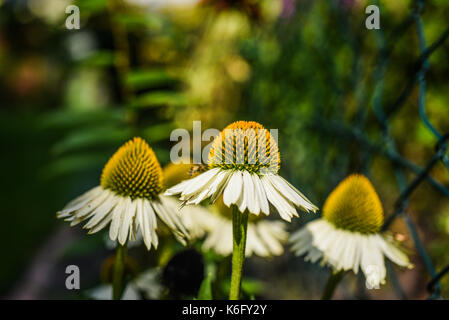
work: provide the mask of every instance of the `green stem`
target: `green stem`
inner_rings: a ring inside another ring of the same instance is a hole
[[[117,247],[116,252],[113,273],[113,300],[120,300],[122,296],[125,286],[124,272],[125,270],[125,261],[127,248],[127,244],[121,245],[117,243]]]
[[[344,277],[345,273],[344,271],[340,271],[336,272],[332,272],[325,287],[321,300],[330,300],[332,297],[337,286],[342,279]]]
[[[241,283],[242,279],[242,273],[243,265],[245,257],[246,241],[247,233],[248,217],[248,213],[245,209],[245,212],[241,213],[236,206],[233,206],[232,222],[233,226],[233,245],[232,266],[232,270],[230,291],[229,300],[238,300],[240,296]]]

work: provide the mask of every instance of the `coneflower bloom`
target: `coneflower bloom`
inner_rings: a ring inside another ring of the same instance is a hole
[[[191,241],[192,240],[205,238],[202,246],[203,250],[211,250],[220,255],[225,256],[232,254],[232,214],[230,209],[226,207],[220,199],[213,205],[208,206],[194,205],[184,206],[180,211],[180,216],[183,223],[189,233]],[[283,245],[288,239],[288,233],[286,230],[286,224],[282,221],[275,221],[264,219],[254,216],[249,217],[246,250],[246,257],[252,256],[253,254],[261,257],[267,257],[281,255],[284,250]],[[163,168],[164,179],[164,183],[168,188],[190,177],[197,174],[198,170],[193,170],[191,165],[185,164],[175,164],[171,163]],[[182,203],[179,200],[169,197],[174,206],[180,207]]]
[[[157,249],[158,243],[157,228],[158,224],[157,217],[169,227],[180,242],[188,234],[179,217],[177,208],[173,207],[168,199],[160,193],[163,191],[163,177],[160,165],[152,149],[143,139],[136,137],[123,145],[109,160],[103,170],[100,181],[100,185],[94,188],[67,204],[64,209],[57,213],[57,218],[63,218],[73,226],[87,220],[84,228],[89,230],[89,234],[96,233],[109,225],[109,236],[112,241],[117,241],[123,246],[128,240],[135,240],[137,232],[141,232],[145,245],[149,251],[153,245]]]
[[[280,167],[280,156],[276,140],[262,125],[256,122],[238,121],[226,127],[213,141],[209,155],[208,164],[208,170],[191,179],[182,182],[166,191],[167,196],[180,194],[180,199],[187,205],[200,203],[207,198],[213,203],[222,195],[224,204],[232,209],[232,223],[233,237],[229,241],[233,246],[231,283],[229,299],[239,299],[241,284],[243,264],[245,258],[248,229],[248,213],[258,215],[262,212],[267,216],[270,212],[270,203],[275,207],[282,218],[290,223],[292,216],[299,216],[295,207],[314,212],[318,209],[293,186],[277,174]]]
[[[215,138],[210,151],[208,164],[209,170],[193,178],[182,182],[166,191],[167,196],[180,194],[180,199],[187,204],[198,204],[209,197],[212,203],[223,193],[223,201],[226,206],[236,205],[241,213],[246,210],[250,213],[257,215],[261,212],[268,215],[270,211],[269,202],[273,205],[283,219],[290,222],[293,216],[298,216],[295,206],[309,212],[314,212],[318,209],[299,191],[287,181],[277,174],[280,167],[280,156],[277,144],[270,132],[257,122],[237,121],[228,126]]]
[[[353,174],[342,181],[331,193],[324,204],[322,218],[311,222],[291,236],[290,241],[293,245],[292,249],[298,256],[305,255],[305,260],[313,263],[319,261],[330,266],[335,272],[351,270],[357,274],[360,268],[372,288],[385,283],[386,271],[384,257],[386,257],[401,267],[411,267],[408,257],[397,246],[389,235],[381,231],[384,220],[384,215],[381,202],[374,188],[368,179],[364,175]]]

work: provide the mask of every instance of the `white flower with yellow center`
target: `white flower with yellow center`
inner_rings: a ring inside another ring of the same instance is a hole
[[[381,232],[384,219],[384,215],[381,202],[374,188],[368,179],[362,175],[354,175],[350,176],[340,183],[328,197],[323,208],[323,217],[309,223],[303,228],[292,234],[290,241],[297,256],[305,255],[305,260],[314,263],[319,261],[332,267],[335,272],[351,270],[357,274],[360,268],[365,276],[370,287],[375,287],[385,283],[386,271],[384,257],[386,257],[401,267],[412,267],[406,254],[399,250],[391,236]]]
[[[191,179],[185,181],[167,190],[165,194],[170,195],[180,194],[180,199],[187,204],[198,204],[204,200],[210,198],[211,202],[215,202],[218,197],[223,194],[223,201],[226,206],[236,205],[241,213],[246,210],[250,213],[257,215],[261,212],[268,215],[270,211],[269,202],[273,205],[283,219],[290,222],[293,216],[298,216],[295,206],[309,212],[314,212],[318,209],[299,191],[283,178],[277,174],[280,166],[280,156],[276,142],[270,133],[263,126],[256,122],[239,121],[231,124],[222,131],[215,139],[210,150],[208,166],[209,170]]]
[[[230,209],[223,205],[223,201],[219,200],[212,206],[191,205],[182,207],[180,214],[181,220],[188,231],[191,239],[204,239],[202,250],[213,250],[214,252],[223,256],[227,256],[231,254],[233,250],[232,243],[232,213]],[[256,255],[262,257],[267,257],[280,255],[284,252],[283,245],[288,240],[288,234],[285,223],[281,221],[275,221],[265,220],[258,216],[253,215],[249,218],[248,225],[248,230],[246,248],[246,257]],[[164,178],[164,182],[167,187],[170,187],[189,177],[189,175],[196,174],[191,165],[185,164],[175,164],[171,163],[163,168]],[[170,198],[172,205],[179,208],[182,204],[178,199]]]
[[[178,240],[182,241],[187,232],[178,215],[178,209],[173,207],[167,197],[161,195],[163,187],[162,181],[163,179],[161,167],[152,149],[143,139],[137,137],[122,146],[110,159],[104,168],[101,176],[100,185],[94,188],[67,204],[65,208],[57,213],[57,218],[63,218],[73,226],[88,220],[84,227],[89,230],[89,234],[95,233],[110,225],[109,236],[112,241],[118,241],[122,246],[129,240],[135,240],[137,232],[141,232],[145,244],[148,250],[159,245],[157,233],[158,218],[170,228]]]

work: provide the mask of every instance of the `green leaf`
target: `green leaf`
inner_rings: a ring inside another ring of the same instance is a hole
[[[133,70],[127,75],[126,82],[129,85],[138,90],[151,88],[156,86],[169,85],[177,82],[179,80],[169,75],[166,71],[162,70]]]
[[[143,94],[137,97],[130,105],[131,108],[143,108],[141,109],[163,106],[169,105],[172,106],[181,106],[187,104],[187,98],[182,94],[177,92],[169,91],[154,91],[156,92],[151,92]]]
[[[115,55],[113,51],[105,50],[100,50],[102,51],[98,51],[91,54],[80,62],[83,65],[91,67],[108,67],[114,65]]]
[[[89,147],[100,146],[109,146],[120,145],[132,137],[133,133],[132,129],[120,127],[102,126],[103,127],[98,127],[80,130],[71,133],[53,146],[52,152],[57,155],[64,153]]]
[[[95,13],[100,12],[107,9],[107,4],[108,0],[79,0],[75,2],[77,3],[76,4],[80,9],[80,13],[84,15],[89,15]]]
[[[61,175],[65,174],[69,174],[77,172],[81,172],[87,169],[91,169],[97,167],[102,167],[106,162],[109,156],[102,154],[96,153],[94,154],[80,154],[63,157],[51,163],[47,166],[43,168],[41,175],[45,178],[50,178]]]
[[[173,123],[163,123],[161,124],[153,125],[141,131],[141,134],[143,138],[144,138],[151,144],[165,140],[168,140],[171,133],[175,128],[175,127]]]
[[[123,109],[117,108],[110,108],[106,110],[93,110],[87,111],[63,110],[46,114],[40,118],[39,125],[41,129],[73,128],[78,128],[81,126],[87,126],[101,124],[123,124],[125,119],[125,113]]]
[[[212,286],[213,272],[209,272],[206,277],[203,281],[199,290],[198,296],[198,300],[211,300],[213,299],[212,294]]]
[[[159,31],[164,27],[164,22],[162,18],[156,15],[151,13],[145,14],[138,14],[134,12],[130,13],[124,13],[122,12],[115,15],[114,20],[115,23],[121,23],[125,25],[129,28],[140,28],[144,27],[148,31]]]

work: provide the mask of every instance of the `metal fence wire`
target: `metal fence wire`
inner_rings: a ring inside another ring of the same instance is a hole
[[[429,57],[445,43],[449,36],[449,26],[431,45],[427,45],[421,15],[426,4],[426,0],[416,0],[410,14],[387,38],[382,29],[376,30],[375,37],[379,60],[374,72],[375,86],[372,101],[372,107],[381,127],[384,145],[378,146],[371,144],[369,148],[376,150],[393,162],[395,175],[400,194],[396,200],[393,213],[386,220],[383,229],[387,229],[395,219],[400,218],[404,219],[417,251],[431,279],[428,284],[429,299],[441,299],[441,278],[449,273],[449,264],[438,272],[435,268],[417,231],[417,227],[407,211],[410,197],[420,184],[428,183],[444,196],[449,198],[449,189],[438,182],[430,174],[431,170],[438,164],[442,163],[449,172],[449,160],[446,153],[448,148],[449,132],[445,133],[439,132],[429,119],[426,112],[426,74],[430,67]],[[419,116],[426,129],[435,137],[435,151],[424,167],[420,167],[400,155],[396,147],[395,140],[391,133],[390,126],[390,121],[411,95],[418,86],[418,98]],[[414,28],[419,42],[419,56],[414,64],[413,76],[408,81],[402,91],[391,105],[383,105],[383,94],[385,73],[388,67],[390,56],[394,50],[395,40],[411,28]],[[361,130],[350,129],[347,133],[364,143],[371,143]],[[416,175],[411,181],[407,181],[406,174],[407,169]],[[397,293],[403,298],[405,297],[401,288],[396,288]],[[379,1],[376,1],[376,5],[380,6]]]

